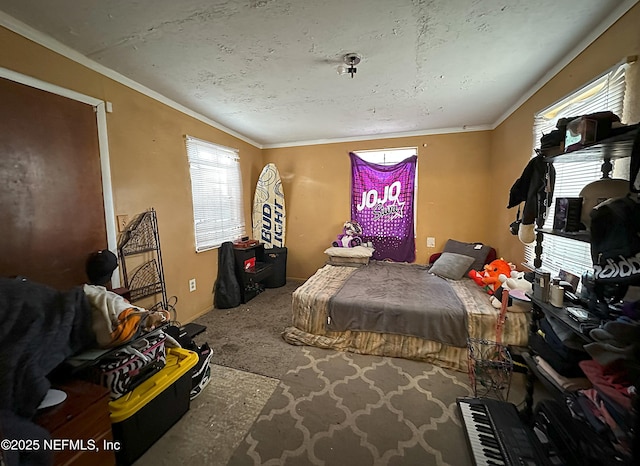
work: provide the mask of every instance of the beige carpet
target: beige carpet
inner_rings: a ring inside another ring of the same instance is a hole
[[[215,466],[226,465],[233,451],[242,440],[278,384],[279,380],[217,365],[212,365],[212,380],[199,396],[192,401],[188,412],[159,440],[140,458],[135,462],[135,466],[179,465],[183,464]]]
[[[194,464],[212,466],[251,464],[345,465],[372,464],[468,465],[469,461],[465,437],[457,417],[455,397],[471,394],[467,375],[408,360],[351,354],[286,344],[279,334],[291,321],[291,293],[300,283],[290,282],[284,287],[266,290],[248,303],[229,310],[213,310],[195,322],[207,326],[207,331],[197,337],[198,344],[207,341],[213,349],[212,381],[192,403],[189,412],[160,439],[136,462],[134,466]],[[516,373],[509,400],[519,405],[524,398],[524,376]]]
[[[290,362],[292,368],[280,380],[213,364],[211,382],[191,404],[190,410],[133,465],[142,466],[193,464],[213,466],[236,465],[312,465],[407,464],[464,466],[470,464],[464,433],[457,418],[456,397],[469,395],[471,390],[465,374],[414,361],[337,352],[303,346]],[[510,401],[520,404],[524,398],[524,375],[514,373]]]
[[[297,361],[293,361],[293,369],[286,373],[249,432],[232,457],[229,465],[404,465],[410,464],[464,466],[472,463],[466,448],[464,433],[458,419],[456,397],[472,395],[466,375],[442,369],[430,364],[400,359],[360,355],[305,347]]]

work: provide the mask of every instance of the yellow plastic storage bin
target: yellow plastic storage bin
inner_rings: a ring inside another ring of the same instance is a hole
[[[191,380],[192,369],[198,362],[198,353],[180,348],[168,348],[166,366],[131,392],[109,403],[114,440],[119,442],[119,448],[116,452],[116,458],[119,465],[130,465],[137,459],[188,411],[190,402]]]

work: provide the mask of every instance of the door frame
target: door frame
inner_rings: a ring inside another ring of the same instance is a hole
[[[98,143],[100,160],[105,222],[108,249],[117,254],[117,237],[110,166],[106,113],[111,111],[111,103],[64,88],[5,68],[0,67],[0,77],[25,85],[71,99],[94,107],[96,117],[98,133]],[[112,286],[115,288],[120,286],[120,279],[119,274],[114,273],[112,279]]]

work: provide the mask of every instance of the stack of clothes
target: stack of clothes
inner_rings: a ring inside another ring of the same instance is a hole
[[[640,381],[640,301],[626,306],[623,315],[590,332],[590,336],[596,341],[584,347],[593,359],[580,362],[580,367],[594,387],[579,391],[578,401],[583,408],[585,418],[596,432],[600,432],[609,436],[615,448],[626,457],[631,455],[633,438],[631,433],[638,420],[638,385]]]
[[[534,358],[539,372],[564,395],[572,418],[576,419],[574,432],[581,432],[580,450],[583,459],[610,458],[611,464],[628,464],[635,448],[633,432],[638,430],[638,414],[640,403],[637,391],[640,380],[640,301],[625,304],[623,315],[592,330],[589,335],[595,341],[586,345],[564,326],[550,317],[541,320],[538,333],[531,337],[530,343],[536,354]],[[584,425],[589,426],[584,431],[580,428]]]
[[[538,322],[538,331],[530,337],[529,344],[535,352],[534,360],[540,373],[561,392],[574,392],[583,388],[590,388],[591,385],[577,363],[590,357],[583,347],[584,341],[565,325],[551,316],[547,316]]]

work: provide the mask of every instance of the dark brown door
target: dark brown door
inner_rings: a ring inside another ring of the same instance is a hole
[[[85,282],[84,264],[90,252],[107,247],[107,243],[96,117],[92,106],[8,80],[0,78],[0,276],[22,276],[63,290]]]

